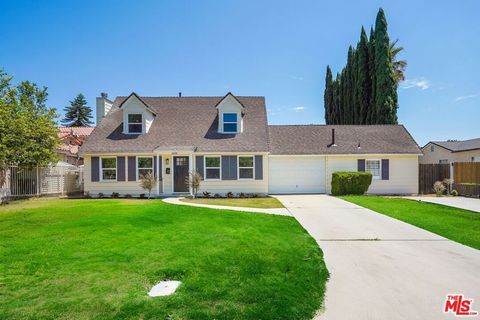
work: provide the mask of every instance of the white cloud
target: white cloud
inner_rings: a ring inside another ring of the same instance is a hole
[[[477,94],[466,95],[464,96],[460,96],[455,99],[456,102],[468,99],[474,98],[478,96],[480,96],[480,93],[475,93]]]
[[[401,88],[406,89],[414,88],[418,88],[422,90],[425,90],[429,88],[430,86],[430,82],[426,79],[422,77],[422,78],[407,79],[401,83]]]
[[[290,110],[297,112],[301,112],[305,110],[306,108],[302,106],[297,106],[299,107],[290,108]]]

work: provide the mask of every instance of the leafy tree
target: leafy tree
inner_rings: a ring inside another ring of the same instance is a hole
[[[390,42],[389,48],[390,54],[390,59],[392,63],[394,69],[396,82],[398,83],[405,80],[405,70],[407,66],[407,61],[405,60],[399,60],[397,59],[397,55],[405,49],[402,47],[397,46],[397,44],[399,40],[398,39],[394,40],[396,41]]]
[[[54,109],[46,107],[46,102],[48,94],[46,87],[40,88],[35,84],[28,81],[24,81],[17,85],[12,84],[13,77],[9,76],[3,71],[0,70],[0,187],[4,185],[6,172],[10,165],[15,165],[27,167],[31,167],[47,165],[58,160],[54,150],[59,144],[55,119],[57,116]]]
[[[87,106],[87,102],[85,99],[84,95],[80,93],[75,98],[73,101],[70,101],[70,106],[64,107],[65,115],[61,122],[64,126],[71,127],[87,127],[92,125],[94,123],[91,121],[92,117],[92,109]]]

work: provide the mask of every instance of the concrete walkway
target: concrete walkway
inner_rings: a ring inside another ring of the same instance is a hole
[[[418,201],[423,201],[433,203],[464,209],[473,211],[480,212],[480,199],[463,197],[460,196],[456,197],[447,197],[425,196],[416,196],[414,197],[405,197],[405,198]]]
[[[181,197],[171,197],[163,199],[164,202],[172,204],[189,206],[200,207],[215,209],[229,210],[247,212],[251,212],[271,214],[276,215],[291,216],[291,213],[287,209],[283,208],[276,208],[268,209],[258,208],[240,207],[226,206],[214,205],[200,204],[180,201]]]
[[[460,293],[471,299],[475,299],[472,310],[480,311],[480,251],[459,244],[413,226],[331,196],[321,195],[290,195],[277,197],[310,234],[314,237],[324,253],[325,261],[330,273],[330,278],[327,287],[324,313],[319,314],[315,319],[342,320],[353,319],[357,320],[444,319],[456,319],[453,315],[443,313],[445,299],[447,294]]]

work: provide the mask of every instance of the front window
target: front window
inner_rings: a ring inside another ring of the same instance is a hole
[[[221,166],[221,159],[218,155],[213,157],[205,157],[205,179],[210,180],[219,180],[220,178]]]
[[[441,164],[448,164],[449,162],[449,160],[447,159],[440,159],[439,162]]]
[[[254,160],[253,156],[239,156],[238,158],[239,178],[240,179],[253,179],[254,171]]]
[[[434,152],[434,147],[432,144],[430,148],[431,152]]]
[[[117,170],[116,163],[116,158],[102,158],[101,161],[101,166],[102,174],[101,176],[103,181],[115,181],[116,179]]]
[[[372,175],[373,179],[380,179],[381,175],[381,165],[380,160],[366,160],[366,172],[370,172]]]
[[[142,179],[141,178],[149,173],[153,174],[153,158],[151,157],[138,157],[137,160],[137,171],[138,179]]]
[[[143,129],[142,122],[142,114],[128,114],[128,133],[142,133]]]
[[[234,133],[238,132],[238,121],[237,117],[238,117],[236,113],[224,113],[223,116],[223,132],[228,133]]]

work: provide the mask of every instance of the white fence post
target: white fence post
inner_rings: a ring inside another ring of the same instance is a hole
[[[450,180],[451,180],[449,193],[451,193],[453,191],[454,177],[454,162],[451,162],[450,167]]]

